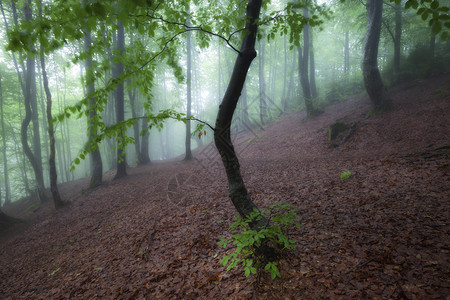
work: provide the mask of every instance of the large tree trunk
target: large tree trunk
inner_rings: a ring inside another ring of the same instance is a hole
[[[191,120],[190,122],[191,114],[192,92],[192,68],[191,63],[192,55],[191,50],[192,52],[191,45],[191,32],[188,30],[186,39],[187,55],[187,74],[186,78],[187,84],[187,107],[186,118],[187,118],[186,122],[185,145],[185,156],[184,160],[192,160],[191,143]],[[189,19],[187,23],[189,24]]]
[[[55,142],[54,127],[52,121],[52,111],[51,113],[52,106],[52,102],[51,93],[49,88],[44,55],[44,50],[41,45],[40,59],[42,75],[43,83],[46,96],[47,103],[46,108],[46,113],[48,125],[47,126],[49,137],[50,143],[49,164],[50,184],[50,188],[52,195],[54,203],[56,209],[63,207],[66,203],[62,200],[58,190],[57,183],[57,174],[55,160]]]
[[[116,174],[114,178],[116,179],[121,178],[127,175],[126,170],[126,154],[125,150],[123,146],[123,140],[125,137],[125,130],[127,129],[122,129],[120,133],[117,138],[117,170]],[[118,84],[115,92],[116,108],[116,122],[119,123],[124,121],[124,86],[123,82]],[[118,20],[117,43],[117,48],[119,51],[119,56],[122,57],[125,50],[125,43],[124,28],[122,23]],[[115,67],[114,77],[117,78],[123,74],[124,68],[122,62],[118,62]]]
[[[29,55],[27,55],[26,64],[26,69],[25,92],[24,98],[25,108],[25,116],[21,125],[21,142],[25,153],[32,166],[35,175],[37,188],[37,195],[42,203],[46,200],[41,158],[40,153],[40,148],[39,125],[37,115],[35,71],[35,60]],[[35,153],[33,152],[28,144],[28,126],[33,119],[33,146]],[[32,20],[32,12],[30,6],[31,1],[29,1],[25,4],[24,9],[25,18],[28,22]]]
[[[377,59],[378,53],[378,49],[382,20],[382,10],[383,0],[368,0],[366,5],[368,17],[366,32],[362,66],[363,77],[366,90],[372,103],[374,110],[383,110],[388,102],[388,98],[386,88],[384,87],[378,67]]]
[[[6,135],[4,117],[3,103],[4,103],[2,92],[2,79],[0,74],[0,112],[1,122],[2,140],[2,144],[3,166],[4,175],[5,191],[5,205],[9,205],[11,202],[11,195],[10,190],[9,175],[7,162],[6,145]]]
[[[214,135],[215,144],[222,159],[227,175],[229,187],[229,195],[233,204],[241,216],[245,217],[254,211],[257,207],[252,201],[247,191],[240,172],[240,166],[231,139],[230,129],[233,116],[237,104],[251,63],[256,56],[255,45],[257,30],[257,25],[255,21],[259,16],[262,0],[249,0],[247,7],[246,29],[239,55],[237,56],[231,78],[224,97],[220,106],[216,120]],[[264,217],[250,225],[254,229],[263,228],[268,222]]]
[[[97,117],[96,101],[94,97],[95,90],[94,79],[89,76],[92,71],[92,56],[88,53],[85,63],[86,75],[87,93],[89,97],[89,107],[88,130],[88,135],[89,143],[93,145],[95,144],[94,149],[91,150],[90,158],[91,172],[90,188],[94,188],[102,184],[103,166],[102,160],[99,148],[95,141],[97,137],[97,126],[95,120]],[[88,52],[91,47],[92,40],[91,38],[91,34],[89,30],[85,30],[84,41],[84,51]],[[86,0],[82,1],[86,3]]]

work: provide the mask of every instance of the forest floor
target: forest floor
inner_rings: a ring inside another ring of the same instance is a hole
[[[304,112],[285,115],[263,129],[251,131],[235,137],[235,145],[240,158],[243,176],[254,202],[261,207],[268,207],[271,202],[288,202],[298,208],[302,226],[291,231],[291,238],[296,241],[296,250],[289,251],[280,259],[281,279],[272,280],[265,272],[246,278],[241,270],[226,271],[218,262],[227,251],[216,244],[222,236],[230,236],[228,229],[236,212],[228,197],[226,177],[217,153],[211,145],[194,152],[196,159],[189,162],[172,161],[129,169],[129,177],[112,181],[112,173],[106,175],[104,185],[88,192],[86,179],[60,186],[63,196],[73,204],[56,212],[48,205],[34,212],[30,203],[25,223],[16,225],[0,236],[0,299],[58,299],[62,298],[95,299],[397,299],[450,299],[450,183],[449,179],[450,121],[450,75],[422,81],[416,80],[401,84],[389,90],[394,105],[392,111],[368,118],[370,106],[367,97],[359,96],[326,108],[324,114],[307,121]],[[333,146],[327,137],[328,126],[337,120],[356,124],[354,134]],[[350,179],[340,179],[340,173],[350,171]]]

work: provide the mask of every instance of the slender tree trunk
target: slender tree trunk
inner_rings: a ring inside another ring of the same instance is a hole
[[[117,170],[116,174],[114,178],[116,179],[124,177],[127,175],[126,170],[126,155],[123,143],[125,137],[125,133],[126,129],[122,129],[117,138]],[[124,121],[124,86],[123,81],[118,84],[115,92],[116,108],[116,122],[119,123]],[[117,43],[117,48],[119,51],[119,56],[122,58],[125,50],[125,45],[124,28],[122,23],[118,20]],[[115,71],[114,77],[117,78],[122,75],[124,70],[123,64],[124,63],[120,62],[115,65]]]
[[[21,125],[21,140],[24,151],[33,168],[35,174],[37,189],[37,195],[42,203],[46,200],[41,158],[40,153],[40,148],[39,125],[37,117],[36,92],[35,71],[35,60],[29,55],[27,55],[26,64],[26,70],[25,93],[24,97],[25,109],[25,116]],[[34,135],[33,142],[33,147],[36,153],[33,152],[28,144],[28,126],[33,119],[33,131]],[[28,21],[32,20],[32,14],[30,6],[31,1],[29,0],[24,6],[25,19]]]
[[[349,51],[350,53],[349,40],[349,32],[350,31],[346,30],[345,35],[344,55],[344,67],[345,81],[347,81],[348,83],[350,68],[350,58]]]
[[[305,25],[303,29],[303,53],[301,53],[301,49],[302,48],[298,47],[299,55],[299,75],[304,97],[305,105],[308,117],[312,116],[313,108],[311,96],[311,92],[310,83],[308,77],[308,69],[310,53],[309,52],[309,46],[310,42],[309,35],[309,25]],[[303,13],[304,17],[308,18],[308,8],[304,8]]]
[[[42,120],[42,127],[44,132],[48,132],[47,121],[45,115],[46,117],[45,106],[44,98],[43,85],[43,81],[41,77],[42,72],[41,69],[40,65],[38,62],[37,66],[39,86],[39,100],[40,98],[39,105],[41,110]],[[45,162],[46,161],[48,161],[50,156],[48,139],[44,138]],[[44,165],[46,169],[48,167],[45,163]],[[44,183],[46,183],[45,180],[46,179],[44,176]],[[44,172],[44,168],[43,166],[43,170]]]
[[[66,147],[65,145],[67,155],[67,159],[70,163],[72,161],[71,150],[71,145],[72,145],[70,136],[70,132],[69,127],[70,129],[68,117],[67,119],[66,117],[63,124],[61,124],[61,132],[64,132],[65,137],[62,141],[63,144],[65,140],[66,142]],[[74,172],[70,172],[69,166],[68,162],[64,164],[64,168],[66,179],[66,181],[74,180]],[[62,99],[64,107],[66,106],[67,83],[67,79],[66,72],[64,72],[64,90],[63,99]]]
[[[434,59],[435,53],[435,46],[436,36],[431,30],[430,39],[430,46],[431,58]]]
[[[8,161],[7,157],[6,148],[6,131],[4,119],[4,112],[3,107],[4,101],[2,91],[2,78],[0,74],[0,109],[1,125],[2,137],[2,141],[3,169],[4,173],[5,193],[5,205],[9,205],[11,202],[11,196],[9,179],[9,175],[7,161]]]
[[[260,41],[258,42],[259,50],[259,54],[260,54],[258,58],[259,66],[259,88],[260,110],[260,119],[261,125],[264,125],[265,123],[264,119],[266,115],[266,87],[264,69],[265,48],[265,44]]]
[[[92,55],[88,53],[87,58],[85,61],[86,79],[87,91],[89,99],[89,107],[88,130],[88,143],[92,145],[93,148],[90,155],[91,164],[91,173],[90,188],[94,188],[102,184],[103,166],[100,151],[96,142],[97,134],[97,127],[96,122],[97,114],[96,101],[94,97],[95,89],[94,82],[94,78],[89,74],[92,74]],[[84,39],[84,51],[87,52],[90,50],[92,42],[91,35],[90,31],[85,30]],[[84,4],[88,0],[83,0]]]
[[[187,119],[186,123],[185,146],[185,156],[184,160],[188,161],[192,159],[191,144],[191,123],[190,119],[191,115],[192,91],[192,68],[191,63],[192,55],[191,50],[192,52],[191,45],[191,32],[188,30],[186,39],[187,55],[187,74],[186,78],[187,84],[187,108],[186,117]],[[189,26],[189,19],[187,22]]]
[[[287,83],[287,45],[287,38],[285,34],[284,37],[284,73],[282,98],[282,102],[283,112],[286,112],[287,106],[287,97],[286,93]]]
[[[52,195],[54,203],[56,209],[63,207],[66,203],[62,200],[58,190],[57,183],[57,175],[55,159],[55,140],[54,129],[52,121],[52,111],[51,113],[52,105],[52,100],[50,91],[48,81],[46,70],[44,51],[43,47],[41,45],[40,59],[42,75],[43,83],[47,102],[46,111],[48,127],[48,131],[50,143],[49,165],[50,181],[50,188]]]
[[[127,79],[128,91],[128,97],[129,97],[132,116],[132,118],[137,118],[137,114],[136,93],[136,88],[131,87],[131,79]],[[141,155],[140,139],[139,122],[140,121],[136,120],[133,125],[133,133],[135,142],[134,142],[136,157],[139,165],[139,158]]]
[[[284,110],[286,111],[289,107],[289,103],[288,100],[291,100],[298,97],[294,97],[295,89],[294,81],[295,69],[295,65],[298,63],[296,62],[297,56],[296,51],[292,51],[292,61],[288,85],[286,98]]]
[[[232,143],[230,129],[233,116],[237,104],[251,63],[256,56],[255,45],[257,30],[257,25],[255,21],[259,16],[262,0],[249,0],[247,6],[246,30],[243,39],[239,55],[237,56],[232,74],[225,95],[219,108],[215,126],[214,137],[215,143],[223,162],[227,175],[229,190],[229,195],[234,206],[242,217],[246,217],[257,208],[249,196],[241,175],[239,162]],[[265,227],[268,221],[263,217],[258,221],[249,225],[254,229]]]
[[[363,77],[365,86],[370,99],[375,110],[382,110],[388,102],[388,98],[386,89],[382,82],[380,72],[379,72],[377,60],[378,56],[378,48],[381,30],[383,2],[382,0],[368,0],[366,5],[368,17],[366,32],[362,66]]]
[[[400,3],[399,4],[395,4],[395,29],[394,50],[394,74],[397,76],[400,70],[400,66],[401,46],[402,22],[402,7]]]
[[[31,194],[31,190],[29,182],[27,170],[26,159],[24,152],[19,150],[18,144],[19,145],[20,144],[11,125],[10,126],[12,130],[12,136],[14,144],[14,152],[16,155],[16,159],[19,163],[19,167],[23,181],[23,185],[25,190],[27,192],[27,196]],[[22,114],[20,109],[19,116],[21,120],[22,118]]]
[[[141,148],[139,160],[139,164],[142,165],[146,164],[150,162],[149,151],[149,132],[146,116],[146,114],[142,120],[142,130],[145,130],[145,133],[143,137],[142,136]]]
[[[61,144],[65,144],[63,143],[58,143],[55,139],[56,152],[58,156],[58,162],[59,172],[60,174],[64,174],[65,172],[64,161],[62,157],[62,155]],[[64,182],[64,179],[62,175],[60,181],[61,183]]]
[[[310,81],[311,95],[313,99],[315,99],[319,96],[318,95],[315,78],[315,64],[314,53],[313,40],[312,29],[310,32]]]
[[[220,104],[222,90],[221,85],[222,77],[221,79],[222,74],[221,65],[221,46],[219,42],[218,47],[218,103]]]

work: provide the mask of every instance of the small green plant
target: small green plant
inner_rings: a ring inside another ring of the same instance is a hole
[[[60,268],[58,268],[52,271],[52,272],[48,274],[49,278],[51,276],[53,276],[60,271]]]
[[[220,262],[223,266],[227,266],[226,270],[228,271],[236,267],[241,266],[246,277],[252,274],[256,274],[259,269],[263,269],[269,272],[272,278],[281,277],[277,262],[278,253],[286,249],[295,249],[294,240],[288,239],[288,230],[294,226],[300,226],[299,219],[295,218],[296,211],[291,204],[283,203],[275,203],[271,205],[271,210],[253,211],[247,218],[243,219],[240,215],[236,215],[229,229],[239,231],[228,238],[222,237],[218,245],[225,248],[230,244],[235,245],[235,251],[228,255],[225,255]],[[249,224],[261,219],[263,214],[270,223],[260,230],[254,230],[249,228]]]
[[[349,171],[344,171],[346,172],[342,172],[340,175],[341,180],[342,179],[346,179],[350,178],[351,174],[351,172]]]

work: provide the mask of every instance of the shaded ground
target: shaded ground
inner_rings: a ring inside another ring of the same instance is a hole
[[[220,237],[226,234],[235,212],[228,198],[225,175],[214,151],[207,147],[196,153],[197,160],[188,163],[174,162],[155,164],[130,170],[130,176],[121,180],[108,182],[95,190],[81,193],[87,186],[86,180],[66,185],[62,189],[65,198],[74,202],[56,213],[45,207],[35,213],[29,212],[28,223],[14,227],[0,238],[0,299],[46,299],[63,298],[98,299],[110,298],[211,299],[337,299],[449,299],[450,290],[449,273],[449,216],[450,76],[420,82],[415,80],[392,89],[393,111],[371,118],[366,117],[370,106],[366,98],[354,98],[326,109],[324,114],[307,122],[303,113],[286,115],[264,130],[240,135],[235,141],[241,159],[243,175],[254,201],[262,208],[276,201],[288,202],[298,207],[303,226],[292,233],[298,249],[286,254],[280,262],[282,279],[271,281],[267,274],[246,278],[237,270],[226,273],[218,262],[225,252],[216,245]],[[339,119],[356,123],[355,133],[344,143],[332,149],[325,133],[329,124]],[[348,180],[340,179],[340,173],[349,170],[352,175]]]

